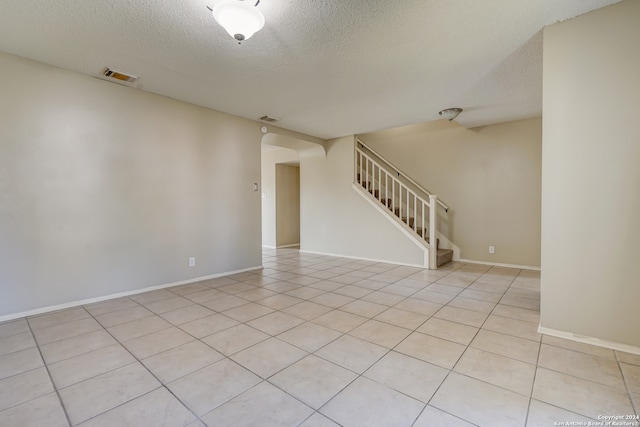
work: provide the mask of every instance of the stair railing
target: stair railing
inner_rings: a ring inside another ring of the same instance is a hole
[[[430,268],[436,268],[437,262],[437,206],[439,205],[448,211],[448,206],[438,200],[437,196],[430,193],[412,180],[359,140],[356,140],[355,155],[354,182],[362,187],[379,203],[388,209],[407,227],[420,236],[423,240],[427,240],[429,249],[429,262]],[[423,192],[423,196],[402,181],[407,181],[417,189]],[[365,152],[363,148],[371,152],[374,156]]]
[[[432,193],[423,187],[391,163],[369,146],[364,143],[360,139],[356,138],[356,151],[360,150],[362,152],[367,151],[374,155],[379,161],[385,164],[387,168],[395,172],[398,177],[402,177],[406,181],[410,183],[417,189],[425,194],[428,198]],[[438,199],[438,205],[445,209],[445,212],[448,212],[449,208],[445,203]],[[366,150],[362,150],[363,147]]]

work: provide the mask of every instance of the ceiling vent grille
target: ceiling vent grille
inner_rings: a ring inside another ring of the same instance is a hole
[[[280,120],[277,118],[271,117],[267,115],[260,117],[259,121],[260,120],[266,122],[267,122],[271,123],[276,122]]]
[[[110,79],[116,80],[120,82],[132,83],[139,79],[138,77],[124,73],[123,72],[114,70],[108,67],[103,70],[102,75]]]

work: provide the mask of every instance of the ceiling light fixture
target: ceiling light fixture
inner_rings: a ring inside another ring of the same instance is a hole
[[[462,108],[448,108],[443,110],[442,110],[438,113],[441,117],[450,121],[450,122],[456,118],[463,110]]]
[[[211,10],[215,20],[235,39],[240,43],[249,38],[263,27],[265,23],[265,19],[262,13],[255,7],[259,4],[259,0],[253,5],[251,0],[220,0]]]

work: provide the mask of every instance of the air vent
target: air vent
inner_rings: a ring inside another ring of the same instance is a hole
[[[267,115],[260,117],[259,121],[260,120],[266,122],[267,122],[271,123],[276,122],[280,120],[277,118],[271,117]]]
[[[108,67],[103,70],[102,75],[110,79],[114,79],[123,82],[131,83],[136,81],[139,77],[123,73],[124,72],[114,70]]]

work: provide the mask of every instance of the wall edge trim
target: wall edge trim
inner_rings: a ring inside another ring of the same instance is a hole
[[[109,300],[172,287],[194,283],[251,271],[262,269],[262,265],[243,269],[209,275],[181,281],[148,287],[131,291],[121,292],[93,298],[73,301],[65,303],[48,306],[6,315],[0,316],[0,322],[8,321],[30,316],[33,316],[66,309],[69,308],[101,302]]]
[[[459,259],[458,262],[468,263],[475,264],[480,264],[501,267],[514,268],[530,270],[537,271],[541,271],[541,267],[521,265],[516,264],[502,263],[498,263],[485,261],[481,261],[465,259]]]
[[[404,263],[393,261],[376,259],[361,257],[330,253],[319,252],[304,250],[300,249],[299,252],[307,254],[329,256],[343,258],[365,261],[375,262],[379,262],[402,266],[415,267],[427,270],[429,269],[423,265],[418,264]]]
[[[568,332],[545,327],[539,325],[538,329],[538,333],[582,343],[610,349],[637,355],[640,355],[640,347],[601,339],[593,337],[578,335]]]

